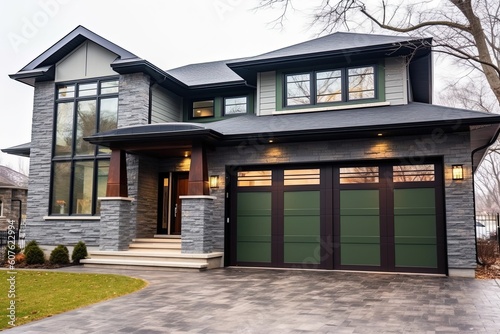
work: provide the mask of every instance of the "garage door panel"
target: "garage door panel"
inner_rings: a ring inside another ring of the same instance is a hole
[[[404,267],[437,268],[437,239],[435,193],[435,188],[414,188],[410,189],[394,189],[394,241],[395,267]]]
[[[380,235],[380,215],[379,190],[340,190],[340,259],[341,265],[380,266],[381,262]]]
[[[283,196],[284,202],[283,220],[284,224],[283,254],[285,263],[320,264],[320,257],[320,191],[285,191]]]
[[[270,192],[240,192],[237,196],[237,246],[237,262],[252,262],[271,263],[271,230],[272,226],[271,211],[271,199],[272,197]]]

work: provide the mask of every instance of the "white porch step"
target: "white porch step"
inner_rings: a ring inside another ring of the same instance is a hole
[[[181,250],[181,238],[137,238],[132,240],[132,243],[128,246],[132,250]]]
[[[87,265],[105,265],[128,266],[153,267],[179,268],[198,269],[208,269],[208,263],[195,263],[181,262],[159,261],[133,260],[129,259],[91,259],[86,259],[79,261]]]
[[[148,266],[177,268],[202,269],[210,269],[224,266],[222,260],[223,256],[223,252],[216,252],[204,254],[186,254],[176,250],[171,251],[162,249],[160,250],[145,250],[147,249],[135,250],[131,249],[126,251],[93,251],[89,252],[89,258],[80,261],[85,265],[111,265],[134,266]]]

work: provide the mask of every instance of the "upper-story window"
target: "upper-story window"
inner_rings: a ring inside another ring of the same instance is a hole
[[[193,102],[192,115],[193,118],[214,117],[214,100],[212,99],[213,100],[209,100],[197,101]]]
[[[371,99],[376,98],[375,75],[375,66],[360,67],[322,71],[316,71],[301,73],[285,74],[285,105],[289,106],[312,105],[325,103],[344,102],[365,99]]]
[[[242,114],[247,112],[247,98],[248,97],[245,96],[241,97],[235,97],[225,98],[224,101],[224,115],[229,115]]]
[[[56,90],[55,124],[52,169],[51,194],[51,214],[98,214],[97,197],[105,195],[109,163],[109,149],[91,144],[82,139],[95,133],[117,128],[118,106],[118,80],[111,80],[107,79],[57,85]]]

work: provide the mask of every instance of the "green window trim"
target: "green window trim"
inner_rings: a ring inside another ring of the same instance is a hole
[[[190,100],[185,104],[184,111],[184,115],[183,120],[187,122],[202,123],[215,121],[232,117],[235,117],[248,114],[253,112],[254,108],[254,93],[249,93],[247,94],[229,95],[210,97],[198,99]],[[213,100],[213,116],[197,117],[193,117],[193,103],[201,101],[207,101],[209,100]],[[225,103],[226,99],[236,99],[238,98],[246,98],[246,112],[230,114],[225,114]]]
[[[297,71],[285,70],[276,72],[276,111],[299,111],[302,109],[309,109],[344,106],[362,104],[381,102],[385,102],[385,70],[383,61],[374,63],[362,64],[353,64],[350,66],[331,68],[321,68],[310,70],[295,70]],[[350,100],[345,96],[349,94],[348,90],[347,75],[349,69],[354,69],[370,66],[374,66],[375,84],[375,97],[362,99]],[[316,74],[339,70],[342,72],[342,87],[343,89],[341,101],[316,103],[317,96],[316,87]],[[311,87],[311,97],[313,101],[308,104],[304,104],[289,106],[286,105],[287,96],[286,87],[286,81],[287,75],[302,75],[311,73],[311,82],[313,87]]]

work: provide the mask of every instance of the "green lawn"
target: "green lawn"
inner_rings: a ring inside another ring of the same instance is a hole
[[[14,312],[10,311],[12,301],[15,301],[15,322],[16,326],[88,305],[127,294],[143,288],[148,284],[143,280],[119,275],[103,274],[87,274],[41,271],[27,271],[19,270],[11,271],[1,270],[0,289],[0,330],[11,328],[9,315]],[[9,282],[10,277],[15,278]]]

